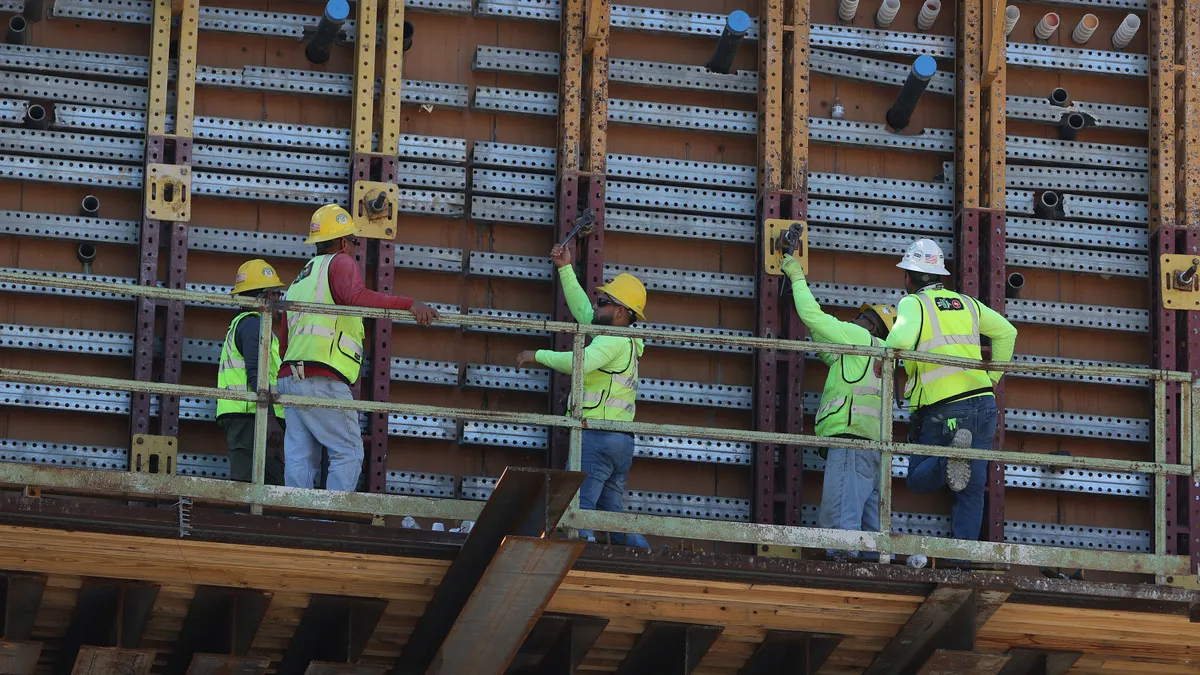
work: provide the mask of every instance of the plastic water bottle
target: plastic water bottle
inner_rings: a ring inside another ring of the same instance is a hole
[[[432,531],[436,531],[440,532],[445,531],[445,525],[440,522],[435,522],[432,526]]]
[[[405,516],[401,523],[401,527],[405,529],[421,529],[418,523],[410,516]]]
[[[907,560],[907,566],[913,568],[923,568],[927,566],[928,562],[928,557],[922,554],[916,554],[918,555],[909,556]]]

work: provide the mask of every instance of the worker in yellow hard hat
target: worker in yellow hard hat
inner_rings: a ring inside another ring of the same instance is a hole
[[[866,356],[818,353],[818,357],[829,369],[816,415],[815,434],[832,439],[829,446],[818,450],[826,459],[822,496],[818,517],[819,527],[848,530],[879,531],[880,468],[880,453],[839,447],[834,439],[842,438],[880,440],[882,424],[891,424],[890,414],[881,420],[882,401],[878,359]],[[896,318],[895,307],[884,304],[863,304],[852,322],[839,320],[823,311],[807,285],[801,264],[788,250],[783,262],[783,271],[789,278],[796,311],[811,333],[814,341],[837,344],[881,347]],[[858,552],[828,550],[830,559],[847,561],[859,557]],[[878,556],[874,553],[865,553],[863,559]]]
[[[236,316],[230,324],[220,352],[218,374],[218,389],[243,392],[255,391],[258,377],[260,346],[260,312],[246,311]],[[254,440],[254,417],[257,403],[224,399],[217,399],[217,423],[226,435],[231,479],[244,482],[251,481]],[[274,268],[261,258],[242,263],[236,274],[232,295],[247,297],[262,297],[283,286]],[[267,484],[280,485],[284,484],[284,465],[282,455],[284,427],[284,410],[280,405],[270,406],[265,478]],[[271,358],[269,365],[269,386],[275,390],[280,363],[279,339],[272,335]]]
[[[438,312],[426,304],[407,297],[381,293],[367,289],[353,254],[360,243],[356,236],[360,231],[350,214],[342,207],[331,203],[314,211],[305,243],[315,245],[317,255],[310,260],[289,287],[284,299],[295,302],[405,310],[413,312],[419,325],[428,325],[438,319]],[[364,328],[363,318],[330,314],[306,313],[285,317],[288,342],[279,375],[280,394],[344,400],[352,400],[351,386],[358,380],[362,368]],[[357,412],[349,410],[285,407],[289,421],[285,442],[286,467],[285,482],[288,487],[315,488],[324,448],[329,458],[326,489],[352,492],[358,488],[364,450]]]
[[[601,335],[594,337],[584,352],[584,372],[582,417],[592,419],[631,421],[635,419],[639,364],[645,348],[642,339]],[[594,304],[579,284],[572,266],[572,256],[569,248],[556,244],[551,253],[568,307],[579,323],[625,327],[645,318],[646,292],[644,285],[633,275],[621,274],[605,285],[598,286]],[[633,434],[586,429],[583,433],[582,454],[582,470],[588,474],[580,490],[580,508],[622,512],[626,481],[632,462],[635,446]],[[540,364],[565,374],[572,373],[573,352],[523,351],[517,358],[517,368]],[[649,549],[646,539],[639,534],[612,533],[611,542]],[[580,531],[580,536],[595,541],[591,531]]]

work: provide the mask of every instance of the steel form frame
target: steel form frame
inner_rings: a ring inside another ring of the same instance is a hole
[[[149,178],[151,165],[171,164],[186,167],[191,163],[198,33],[199,0],[183,0],[180,15],[176,85],[176,109],[174,134],[166,134],[173,2],[169,0],[153,0],[152,36],[150,57],[143,193],[143,212],[140,231],[138,285],[151,286],[159,283],[160,238],[169,227],[167,285],[175,289],[183,289],[186,282],[188,221],[164,221],[148,218],[146,211],[153,190]],[[154,348],[157,308],[154,302],[140,297],[135,304],[135,334],[134,379],[146,381],[154,378]],[[162,357],[160,377],[164,382],[179,383],[182,367],[184,306],[181,301],[166,302],[165,346]],[[179,399],[173,396],[163,396],[160,403],[159,434],[167,436],[179,436]],[[131,434],[150,433],[150,395],[135,392],[131,407]]]
[[[1150,35],[1149,52],[1150,76],[1150,259],[1152,366],[1200,374],[1200,312],[1168,310],[1163,307],[1161,277],[1171,271],[1160,268],[1160,254],[1200,252],[1200,160],[1194,147],[1200,142],[1200,92],[1190,81],[1200,75],[1200,3],[1195,0],[1158,0],[1149,10]],[[1190,556],[1190,573],[1200,574],[1200,479],[1154,477],[1155,533],[1164,535],[1161,552]],[[1156,456],[1168,460],[1186,456],[1187,449],[1174,428],[1167,426],[1155,446]],[[1164,408],[1156,411],[1168,426],[1186,414],[1181,408],[1186,398],[1173,386],[1163,393],[1155,389],[1155,396],[1164,398]],[[1158,507],[1160,498],[1165,506],[1161,513]]]
[[[387,0],[382,42],[378,40],[379,23],[377,2],[357,2],[354,80],[352,92],[351,151],[351,177],[348,197],[351,210],[357,212],[356,196],[360,182],[399,183],[400,122],[402,93],[404,5],[403,0]],[[367,382],[371,390],[369,401],[390,402],[392,362],[391,350],[393,321],[374,320],[372,324],[371,340],[366,361],[369,365]],[[378,293],[393,294],[395,281],[395,244],[391,238],[370,239],[363,238],[355,255],[359,268]],[[387,462],[389,439],[389,415],[380,413],[368,414],[367,450],[364,454],[363,470],[367,478],[367,490],[373,493],[385,493],[387,488]],[[380,126],[377,152],[373,148],[376,91],[377,43],[385,50],[380,101]],[[355,399],[360,398],[362,381],[355,386]],[[398,219],[400,213],[393,202],[389,206]]]
[[[57,386],[91,386],[101,389],[193,397],[223,397],[259,403],[256,414],[255,469],[251,483],[125,472],[102,472],[4,463],[0,468],[0,482],[95,492],[184,497],[275,507],[472,520],[479,512],[478,503],[387,495],[340,493],[271,487],[263,484],[268,404],[422,415],[468,416],[496,422],[555,426],[571,430],[570,466],[577,470],[583,428],[622,432],[710,436],[722,440],[780,445],[820,445],[820,437],[782,433],[580,419],[584,338],[599,333],[650,338],[679,335],[668,331],[589,326],[581,324],[448,315],[445,322],[460,326],[472,324],[548,330],[572,335],[573,366],[572,385],[575,404],[569,416],[520,413],[363,401],[348,401],[272,395],[265,370],[260,372],[255,391],[230,393],[214,388],[0,368],[0,379]],[[890,533],[890,517],[877,533],[586,511],[570,508],[565,523],[570,527],[751,544],[927,554],[1009,564],[1065,566],[1180,576],[1191,566],[1187,557],[1164,553],[1165,529],[1155,528],[1155,553],[1121,553],[954,540]],[[1097,367],[1082,368],[1043,364],[989,364],[913,351],[900,352],[880,348],[822,344],[815,346],[824,352],[882,357],[884,365],[884,401],[889,401],[896,358],[956,366],[1047,373],[1071,372],[1142,377],[1155,381],[1156,408],[1162,409],[1167,384],[1182,383],[1190,394],[1200,382],[1190,374],[1152,369]],[[409,318],[410,312],[253,299],[164,288],[138,287],[134,293],[159,300],[241,307],[261,312],[266,326],[260,337],[260,355],[266,359],[271,339],[270,322],[274,311],[322,312],[376,319]],[[1190,461],[1180,464],[1161,461],[1166,449],[1152,462],[1113,460],[1086,457],[1040,456],[1038,462],[1050,466],[1156,473],[1200,478],[1200,452],[1191,433],[1200,410],[1200,396],[1187,396],[1187,421],[1178,428]],[[1028,457],[1023,453],[892,443],[888,424],[880,441],[844,440],[847,447],[878,452],[889,458],[892,452],[1013,462]],[[50,279],[3,271],[0,283],[30,284],[97,293],[129,293],[128,285],[86,280]],[[784,351],[802,351],[810,346],[787,340],[692,334],[693,341]],[[881,496],[884,509],[891,509],[891,492]],[[1166,419],[1160,414],[1155,417],[1160,430]]]

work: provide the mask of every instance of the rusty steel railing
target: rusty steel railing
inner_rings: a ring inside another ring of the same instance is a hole
[[[882,358],[881,440],[838,439],[838,446],[881,453],[880,533],[582,510],[575,499],[562,524],[571,529],[632,532],[666,537],[778,546],[878,551],[884,561],[888,554],[922,554],[976,561],[1168,575],[1190,574],[1188,556],[1166,555],[1165,479],[1173,475],[1200,482],[1200,452],[1192,435],[1200,399],[1192,394],[1197,383],[1188,373],[1141,368],[975,361],[920,352],[773,339],[460,315],[442,315],[441,325],[503,327],[565,333],[573,336],[572,407],[565,416],[371,401],[349,401],[272,394],[266,368],[259,369],[255,392],[233,392],[215,388],[1,368],[0,379],[26,383],[256,402],[253,473],[251,483],[204,478],[62,468],[8,463],[0,464],[0,483],[107,493],[169,496],[248,504],[258,514],[264,507],[451,519],[475,519],[482,507],[479,502],[397,495],[338,492],[264,485],[268,404],[454,418],[566,428],[570,436],[569,468],[579,471],[583,430],[601,430],[780,445],[826,445],[826,439],[811,435],[693,426],[581,419],[583,350],[587,337],[601,334],[793,351],[810,351]],[[1151,462],[896,443],[892,437],[895,360],[900,359],[999,371],[1139,378],[1154,382],[1154,458]],[[960,540],[891,533],[891,456],[898,453],[1019,463],[1099,471],[1151,473],[1155,476],[1153,553],[1138,553]],[[0,283],[116,294],[261,311],[260,362],[268,362],[273,312],[281,309],[389,320],[411,318],[410,312],[269,300],[77,279],[53,278],[17,273],[0,273]],[[1169,386],[1179,384],[1182,463],[1167,463],[1164,412]]]

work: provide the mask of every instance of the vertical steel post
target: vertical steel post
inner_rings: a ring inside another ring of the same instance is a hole
[[[889,355],[883,359],[881,373],[881,392],[880,439],[884,444],[893,442],[895,386],[895,359]],[[879,531],[885,533],[891,533],[892,497],[892,472],[893,452],[882,452],[880,464]],[[890,552],[881,548],[879,552],[879,562],[886,565],[890,560]]]
[[[557,163],[556,221],[554,241],[561,241],[570,231],[579,213],[581,181],[580,176],[582,138],[583,56],[586,0],[564,0],[562,4],[560,34],[560,66]],[[561,469],[567,465],[569,436],[560,429],[550,431],[550,451],[548,455],[548,467]],[[562,411],[571,385],[568,377],[554,372],[551,377],[549,408],[552,413]],[[552,318],[559,321],[572,321],[561,286],[555,280]],[[567,336],[556,334],[552,336],[552,349],[563,352],[571,347]],[[585,291],[591,281],[589,273],[584,282]],[[569,244],[580,251],[577,240]]]
[[[807,220],[808,126],[809,102],[809,0],[793,0],[788,15],[788,29],[783,35],[784,124],[783,129],[783,167],[781,171],[786,217],[795,220]],[[803,433],[804,425],[803,397],[804,393],[804,353],[788,352],[781,355],[782,373],[780,381],[783,423],[783,430],[789,433]],[[790,444],[783,449],[783,474],[784,524],[800,527],[802,521],[803,489],[803,447]],[[790,293],[780,301],[780,310],[786,318],[780,321],[784,337],[794,340],[804,340],[807,330],[791,306]]]
[[[168,134],[166,123],[168,113],[170,45],[172,14],[172,0],[156,0],[152,3],[150,70],[144,169],[143,214],[139,243],[138,285],[158,285],[160,236],[169,235],[167,286],[182,290],[186,284],[188,214],[178,212],[172,220],[153,217],[148,209],[155,194],[155,182],[151,177],[151,166],[187,166],[190,162],[198,32],[199,0],[186,0],[181,6],[176,85],[176,109],[174,134]],[[140,297],[136,302],[134,379],[146,381],[154,378],[154,346],[156,331],[156,303]],[[166,304],[166,321],[160,380],[169,383],[179,383],[182,366],[184,306],[182,302],[170,301]],[[159,408],[159,434],[169,436],[179,436],[179,399],[174,396],[161,396]],[[131,403],[131,433],[149,433],[151,396],[133,392]]]
[[[266,445],[271,393],[269,368],[259,368],[256,373],[256,381],[253,385],[258,397],[254,418],[254,442],[252,454],[252,466],[251,483],[262,486],[265,482]],[[273,312],[268,302],[264,302],[260,314],[260,329],[258,349],[259,363],[270,364],[273,338]]]

